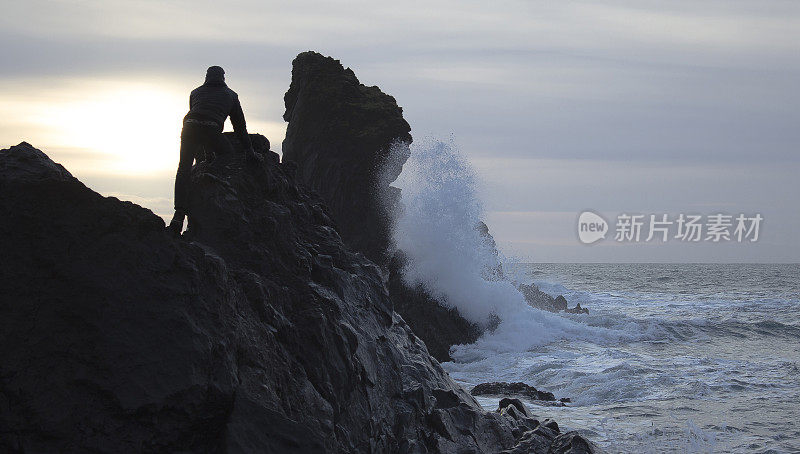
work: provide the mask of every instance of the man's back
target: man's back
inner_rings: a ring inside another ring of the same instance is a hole
[[[224,70],[217,66],[209,67],[206,77],[205,83],[191,92],[189,116],[199,117],[216,122],[221,130],[227,117],[230,116],[233,127],[246,149],[250,149],[250,142],[247,134],[244,114],[237,94],[225,84]]]
[[[205,83],[191,92],[190,99],[190,113],[199,114],[217,122],[221,125],[239,103],[237,94],[221,81],[217,83]]]

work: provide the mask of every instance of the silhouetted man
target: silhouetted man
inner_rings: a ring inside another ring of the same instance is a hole
[[[255,157],[246,127],[245,117],[237,94],[225,84],[223,68],[217,66],[212,66],[207,69],[205,83],[191,92],[190,99],[190,110],[184,118],[181,135],[180,158],[175,181],[175,194],[174,198],[175,214],[166,230],[177,237],[182,230],[184,220],[187,214],[190,182],[190,173],[194,160],[203,157],[210,162],[217,153],[223,154],[230,151],[230,144],[222,133],[225,120],[229,115],[235,132],[246,152],[249,159]],[[204,154],[199,154],[202,149]]]

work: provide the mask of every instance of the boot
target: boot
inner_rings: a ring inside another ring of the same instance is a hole
[[[169,224],[166,228],[167,233],[171,235],[174,238],[178,238],[183,230],[183,225],[186,214],[183,210],[176,209],[175,213],[172,219]]]

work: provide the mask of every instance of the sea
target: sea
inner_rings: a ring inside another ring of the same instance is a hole
[[[533,283],[552,296],[564,295],[572,308],[577,302],[589,310],[589,314],[542,315],[543,324],[526,323],[514,336],[541,339],[527,348],[497,348],[503,341],[456,347],[455,361],[442,364],[451,376],[468,389],[479,383],[491,381],[523,382],[572,400],[566,407],[543,406],[527,401],[537,418],[554,418],[563,430],[577,430],[608,452],[657,453],[671,452],[800,453],[800,264],[576,264],[532,263],[506,265],[505,272],[518,282]],[[477,399],[488,411],[497,409],[498,397],[481,397]],[[563,324],[574,328],[556,330],[560,335],[551,335],[549,325]]]

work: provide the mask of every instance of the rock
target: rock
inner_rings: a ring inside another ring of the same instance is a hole
[[[293,62],[291,85],[284,98],[286,110],[283,117],[288,123],[286,135],[282,148],[284,161],[297,169],[297,181],[319,194],[342,239],[351,249],[362,253],[379,265],[388,277],[388,287],[393,307],[425,343],[432,355],[439,361],[450,360],[449,352],[451,345],[474,343],[482,332],[481,327],[463,318],[455,309],[443,307],[421,287],[409,287],[402,279],[402,268],[405,258],[389,248],[391,240],[389,212],[399,202],[400,190],[390,185],[399,175],[408,156],[408,145],[411,141],[410,128],[394,98],[384,93],[377,87],[368,87],[360,83],[353,71],[332,58],[313,52],[305,52],[298,55]]]
[[[501,451],[501,454],[548,454],[550,448],[557,435],[551,430],[541,425],[539,425],[536,429],[530,430],[522,434],[518,442],[513,448]]]
[[[587,440],[575,431],[571,431],[557,436],[551,445],[549,451],[550,454],[590,454],[599,453],[600,449],[593,443]]]
[[[555,420],[547,419],[546,419],[540,424],[544,427],[550,428],[553,432],[557,433],[561,433],[558,425]]]
[[[502,382],[491,382],[479,384],[473,388],[470,392],[473,396],[486,395],[516,395],[526,397],[538,401],[553,402],[559,404],[563,403],[556,400],[553,393],[537,390],[536,388],[521,382],[512,383]]]
[[[298,55],[293,62],[291,85],[284,98],[286,110],[283,117],[288,123],[286,137],[283,142],[283,157],[288,169],[294,168],[299,182],[319,194],[331,219],[345,244],[377,263],[388,277],[388,288],[393,307],[425,343],[432,355],[439,361],[449,361],[451,345],[474,343],[484,330],[493,326],[493,320],[480,325],[464,319],[456,309],[442,306],[420,286],[410,286],[402,279],[402,270],[405,260],[404,254],[391,250],[390,213],[400,199],[400,190],[390,185],[396,179],[409,155],[408,145],[411,141],[410,128],[394,98],[384,93],[377,87],[368,87],[360,83],[353,71],[334,59],[315,52],[305,52]],[[519,289],[533,307],[555,312],[567,310],[567,301],[562,295],[555,299],[531,285],[519,284]],[[506,279],[500,264],[485,271],[484,278],[488,280]],[[495,252],[496,244],[484,222],[475,226]]]
[[[458,344],[466,344],[475,343],[482,333],[481,328],[465,319],[453,308],[447,308],[441,305],[424,290],[421,285],[409,286],[403,280],[400,265],[393,262],[389,267],[388,291],[394,308],[412,328],[415,333],[423,340],[432,356],[439,361],[450,361],[450,346]],[[400,254],[395,261],[401,261]]]
[[[568,304],[566,300],[563,296],[564,295],[559,295],[559,296],[555,298],[553,305],[555,310],[558,311],[562,311],[567,310]]]
[[[262,155],[265,159],[271,163],[276,164],[279,162],[279,155],[276,153],[270,150],[270,141],[264,136],[260,134],[249,134],[254,151]],[[235,150],[241,150],[243,146],[239,143],[239,139],[237,134],[233,132],[225,132],[224,134]]]
[[[554,298],[542,291],[534,284],[517,283],[517,288],[523,296],[530,306],[540,309],[554,312],[558,311]]]
[[[487,225],[481,221],[476,227],[481,236],[485,241],[489,248],[493,253],[495,257],[499,257],[499,252],[497,249],[495,240],[491,234]],[[505,275],[503,271],[502,264],[497,260],[497,265],[490,269],[484,270],[483,277],[485,280],[496,281],[505,279]]]
[[[500,400],[499,405],[498,412],[509,406],[515,407],[523,416],[527,417],[531,417],[531,415],[527,409],[524,405],[519,399],[509,398],[504,398]]]
[[[93,192],[41,152],[24,143],[0,152],[0,405],[0,452],[495,452],[515,446],[518,427],[499,414],[484,412],[474,399],[455,384],[393,309],[379,266],[345,247],[322,201],[297,184],[291,167],[266,159],[254,167],[244,162],[241,150],[192,170],[191,227],[179,240],[165,234],[163,220],[145,208]],[[257,152],[271,156],[262,146]]]
[[[392,145],[402,146],[411,142],[410,128],[394,98],[384,93],[376,86],[368,87],[360,83],[353,71],[332,58],[323,56],[315,52],[305,52],[298,55],[292,63],[292,78],[290,86],[284,97],[286,111],[282,117],[289,123],[282,148],[284,161],[297,164],[297,180],[319,194],[327,206],[344,242],[378,264],[385,264],[390,257],[387,252],[390,235],[390,221],[386,209],[394,204],[399,197],[399,190],[388,185],[399,176],[408,154],[392,153]]]
[[[562,434],[558,426],[554,421],[546,419],[534,429],[527,431],[521,435],[517,444],[512,448],[500,452],[507,454],[527,454],[531,453],[540,454],[598,454],[602,452],[595,444],[587,440],[576,431],[572,431]]]
[[[588,309],[581,308],[579,302],[575,308],[569,309],[567,300],[562,294],[555,298],[541,291],[535,284],[516,283],[518,289],[530,306],[540,309],[552,312],[557,312],[564,311],[568,313],[589,313]]]
[[[434,358],[440,361],[450,361],[450,349],[453,345],[474,343],[486,329],[493,330],[501,322],[496,316],[488,318],[483,326],[471,322],[462,317],[457,309],[442,306],[432,297],[425,290],[421,285],[410,286],[403,280],[402,271],[405,259],[403,253],[397,251],[388,265],[388,287],[394,308],[423,340]],[[487,280],[498,280],[505,279],[502,267],[498,260],[496,267],[484,270],[483,278]],[[480,222],[476,227],[496,255],[498,254],[494,240],[485,223]]]
[[[539,421],[531,417],[530,414],[522,402],[517,399],[503,399],[500,403],[497,412],[502,416],[506,418],[509,423],[513,426],[512,433],[518,440],[525,432],[536,429],[539,425]]]
[[[566,312],[576,314],[588,314],[589,310],[580,306],[580,303],[577,303],[575,307],[570,309],[566,309]]]

